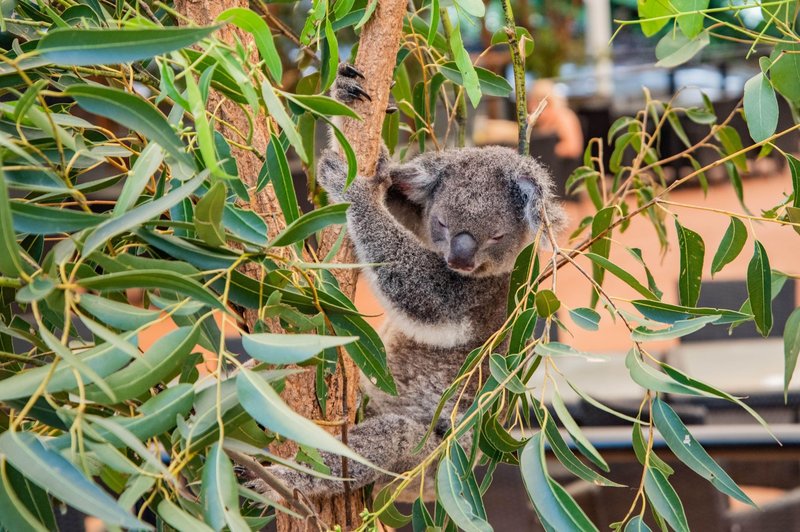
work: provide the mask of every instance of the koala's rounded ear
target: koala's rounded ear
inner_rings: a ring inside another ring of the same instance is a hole
[[[409,163],[390,167],[388,171],[392,186],[411,201],[420,204],[422,204],[430,198],[438,182],[438,177],[432,174],[421,165],[416,163]]]
[[[516,179],[525,204],[525,216],[533,229],[537,229],[542,224],[542,209],[545,209],[549,223],[554,232],[558,233],[565,223],[565,213],[552,192],[549,176],[544,176],[545,182],[541,182],[542,178],[538,179],[527,173],[523,173]]]

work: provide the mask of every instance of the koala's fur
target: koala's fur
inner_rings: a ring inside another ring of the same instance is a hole
[[[398,396],[390,396],[362,377],[362,389],[369,397],[365,421],[349,429],[349,447],[384,469],[400,473],[412,468],[439,444],[450,423],[445,414],[419,454],[412,453],[426,432],[443,391],[453,381],[467,354],[482,343],[504,323],[510,275],[516,255],[532,240],[541,223],[541,211],[544,207],[551,225],[559,226],[564,216],[553,195],[550,175],[538,162],[501,146],[427,152],[402,165],[392,165],[383,159],[374,178],[358,177],[343,194],[348,166],[336,152],[326,151],[319,162],[318,179],[333,201],[349,201],[348,228],[360,263],[374,264],[363,271],[373,291],[387,312],[381,335],[387,351],[387,362],[397,384]],[[288,485],[310,496],[343,492],[343,482],[323,480],[277,465],[269,469]],[[449,236],[468,231],[480,246],[474,256],[474,269],[468,273],[452,270],[447,261]],[[332,94],[347,103],[360,96],[356,75],[341,70]],[[348,465],[353,488],[387,480],[381,473],[353,461]],[[322,454],[333,475],[341,475],[340,457]],[[387,198],[404,213],[405,225],[387,208]],[[475,389],[462,399],[461,406],[470,406]],[[255,487],[263,492],[271,490],[257,481]]]

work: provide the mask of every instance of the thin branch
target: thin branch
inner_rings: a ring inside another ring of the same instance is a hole
[[[244,454],[225,448],[225,452],[238,464],[243,467],[263,481],[286,501],[291,506],[301,514],[304,519],[310,520],[314,521],[318,529],[322,531],[331,529],[332,528],[322,521],[318,514],[303,501],[296,497],[295,493],[291,490],[279,479],[263,466],[255,459]]]

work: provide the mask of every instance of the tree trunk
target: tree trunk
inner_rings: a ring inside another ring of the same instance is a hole
[[[355,107],[362,121],[346,120],[343,130],[356,153],[360,175],[373,176],[380,149],[382,124],[401,34],[406,5],[403,0],[377,0],[378,4],[374,14],[362,31],[356,65],[366,76],[365,88],[372,96],[372,102],[362,102]],[[337,434],[344,427],[343,439],[346,440],[346,426],[355,420],[359,370],[343,352],[338,373],[329,378],[327,420],[347,421],[331,428]],[[364,506],[363,493],[359,490],[348,495],[311,501],[323,523],[342,525],[346,529],[356,526]],[[323,418],[316,398],[314,372],[305,372],[288,378],[282,397],[295,411],[312,420]],[[174,8],[198,25],[212,25],[219,14],[230,7],[249,7],[249,0],[176,0]],[[242,132],[248,131],[250,126],[245,115],[235,103],[225,100],[212,91],[206,108],[218,115],[217,127],[224,135],[235,138],[237,134],[222,124],[229,123]],[[266,220],[270,234],[275,234],[286,226],[271,185],[252,197],[250,206]],[[237,163],[239,174],[251,190],[255,190],[255,185],[262,163],[254,153],[232,146],[232,154]],[[357,277],[356,270],[342,270],[335,273],[343,292],[350,298],[354,296]],[[255,122],[251,145],[259,153],[265,153],[269,136],[264,122]],[[220,29],[217,36],[231,43],[235,34],[246,46],[254,48],[251,36],[230,25]],[[278,531],[298,531],[313,526],[278,513]],[[340,262],[354,262],[354,255],[350,242],[346,242],[333,260]],[[322,237],[321,253],[331,248],[337,237],[337,231],[329,231]],[[247,327],[251,330],[257,320],[257,311],[248,311],[244,316]],[[290,456],[297,450],[295,445],[284,445],[276,451],[281,455]],[[250,277],[259,278],[261,271],[255,264],[245,270]]]

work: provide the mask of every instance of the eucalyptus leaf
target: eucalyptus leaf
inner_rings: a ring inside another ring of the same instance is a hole
[[[213,27],[113,28],[103,29],[81,28],[58,29],[48,32],[38,43],[37,50],[44,60],[61,65],[83,66],[90,65],[127,63],[145,59],[189,46],[211,34],[218,27]]]

